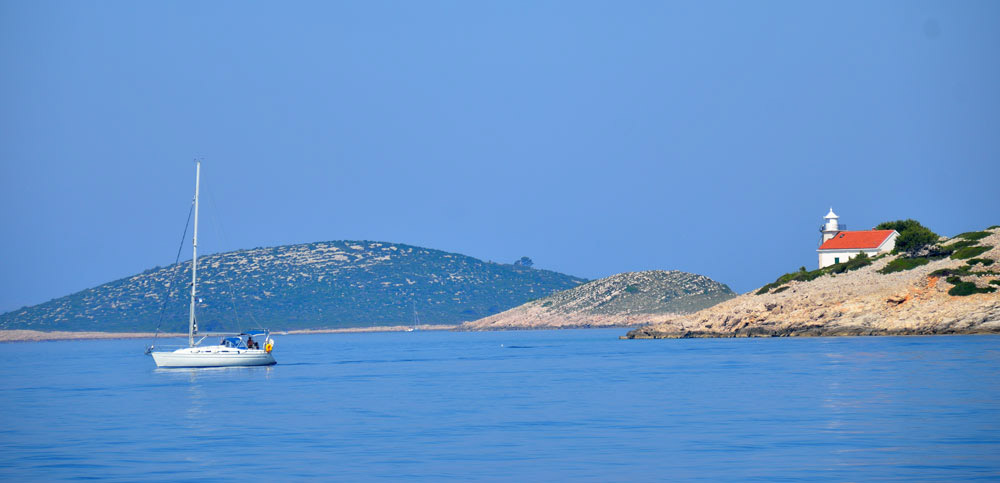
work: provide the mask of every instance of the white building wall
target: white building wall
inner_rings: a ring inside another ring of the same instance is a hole
[[[868,249],[819,250],[819,268],[823,268],[837,263],[838,257],[840,263],[846,262],[860,253],[865,252],[870,258],[890,251],[894,248],[896,239],[898,236],[898,232],[893,232],[878,248]]]
[[[879,253],[888,252],[894,250],[896,240],[900,233],[894,231],[883,243],[879,248]]]
[[[838,257],[840,263],[846,262],[860,253],[863,252],[867,253],[869,257],[874,257],[880,253],[878,249],[866,249],[862,250],[858,249],[852,250],[824,250],[819,252],[819,268],[823,268],[837,263]]]

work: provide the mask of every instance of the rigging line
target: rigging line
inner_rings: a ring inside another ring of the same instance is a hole
[[[194,208],[194,200],[192,200],[184,230],[175,259],[174,266],[178,264],[181,253],[183,249],[187,231],[189,226]],[[165,310],[170,297],[170,290],[168,285],[161,307],[156,328],[154,334],[154,343],[157,338]]]
[[[205,196],[208,200],[210,207],[209,213],[212,220],[212,227],[218,239],[223,241],[224,246],[229,246],[228,240],[222,232],[221,225],[217,214],[218,210],[214,202],[214,198],[209,189],[203,189]],[[238,331],[242,333],[242,325],[240,322],[235,300],[235,293],[231,282],[230,277],[220,277],[225,281],[229,291],[234,318]]]
[[[213,229],[219,237],[227,246],[231,245],[223,227],[216,213],[219,212],[214,201],[214,197],[210,190],[205,190],[211,208],[210,212],[213,220]],[[234,315],[238,329],[242,332],[242,325],[239,319],[239,314],[237,310],[237,304],[235,296],[235,291],[230,277],[224,277],[229,289]],[[248,309],[246,314],[259,328],[264,329]]]

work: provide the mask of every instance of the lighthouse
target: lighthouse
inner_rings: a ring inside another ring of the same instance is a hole
[[[833,211],[831,207],[828,213],[824,218],[826,223],[820,227],[821,237],[820,245],[821,244],[834,237],[837,233],[843,229],[846,229],[846,226],[841,227],[838,221],[839,217]]]
[[[848,261],[861,253],[865,253],[868,257],[874,257],[880,254],[890,252],[894,247],[896,238],[899,234],[894,230],[881,230],[847,231],[847,226],[839,223],[839,217],[833,211],[831,206],[829,213],[824,217],[825,223],[820,227],[821,241],[818,250],[818,264],[820,268]]]

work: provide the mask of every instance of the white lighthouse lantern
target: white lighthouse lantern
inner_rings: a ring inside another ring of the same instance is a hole
[[[821,234],[821,239],[820,244],[834,237],[841,229],[839,222],[839,217],[834,212],[831,207],[827,215],[824,217],[825,221],[824,225],[820,228]]]

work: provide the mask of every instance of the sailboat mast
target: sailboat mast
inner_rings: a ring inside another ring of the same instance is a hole
[[[198,202],[200,183],[200,161],[196,161],[196,185],[194,203],[193,247],[192,268],[191,299],[189,317],[189,346],[194,347],[194,334],[196,330],[195,310],[196,300],[196,283],[197,261],[197,245],[198,223]]]

